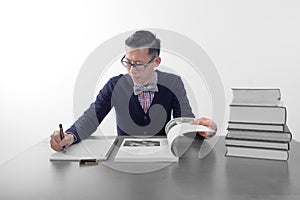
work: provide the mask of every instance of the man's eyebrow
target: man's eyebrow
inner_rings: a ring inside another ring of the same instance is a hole
[[[136,60],[134,61],[132,62],[144,62],[144,60]],[[130,62],[131,62],[133,61],[131,60],[126,57],[125,58],[126,60]]]

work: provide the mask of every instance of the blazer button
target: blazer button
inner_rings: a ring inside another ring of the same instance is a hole
[[[147,116],[144,116],[144,120],[148,119],[147,118]]]

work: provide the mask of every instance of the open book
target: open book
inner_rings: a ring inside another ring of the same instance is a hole
[[[122,143],[115,158],[115,162],[178,162],[178,158],[186,151],[193,141],[194,137],[189,136],[185,135],[188,133],[195,137],[198,131],[205,132],[215,132],[215,131],[205,126],[191,124],[189,123],[195,119],[183,117],[173,119],[166,124],[165,131],[168,137],[164,138],[151,137],[139,138],[125,138]]]

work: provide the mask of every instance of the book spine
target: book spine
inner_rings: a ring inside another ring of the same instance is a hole
[[[229,121],[228,124],[228,128],[226,129],[232,129],[249,130],[255,130],[272,131],[284,131],[284,124],[271,124],[253,123],[239,122],[237,123]]]
[[[244,158],[251,159],[267,160],[283,161],[286,162],[289,158],[289,153],[287,153],[287,158],[285,159],[274,159],[266,157],[264,158],[257,157],[253,157],[241,155],[232,155],[228,154],[228,151],[226,151],[225,156],[228,157]]]
[[[289,157],[289,151],[285,150],[279,150],[275,149],[271,150],[272,149],[268,149],[266,150],[275,151],[279,151],[286,152],[286,156],[288,156],[284,159],[276,158],[272,158],[264,156],[259,157],[257,156],[256,156],[252,155],[254,156],[247,155],[241,154],[243,153],[233,155],[229,153],[229,149],[227,149],[231,147],[229,146],[227,147],[226,148],[225,156],[230,157],[240,157],[244,158],[259,159],[266,160],[287,161]],[[243,147],[242,148],[247,149],[252,149],[248,147]],[[252,148],[253,149],[259,149],[257,148]],[[236,148],[235,145],[234,147],[231,148]],[[238,148],[240,148],[242,147],[237,147]],[[265,150],[267,149],[262,149]]]
[[[232,92],[233,96],[232,101],[232,105],[251,105],[260,106],[278,106],[280,102],[281,98],[281,93],[279,88],[232,88]]]
[[[265,142],[281,143],[288,143],[292,140],[289,139],[285,140],[279,140],[273,139],[269,138],[271,139],[254,138],[244,138],[236,137],[226,136],[225,139],[232,140],[242,140],[249,141],[253,141],[260,142],[258,141]]]
[[[250,146],[255,147],[261,147],[269,149],[273,149],[271,148],[277,149],[290,150],[290,143],[288,142],[271,141],[255,140],[240,139],[230,138],[225,138],[225,146],[233,146],[248,147]]]
[[[226,137],[227,138],[236,139],[240,139],[258,141],[272,141],[285,142],[289,142],[292,140],[292,136],[291,132],[284,132],[272,131],[248,130],[230,129],[229,128]],[[285,137],[279,139],[275,136],[278,136],[281,135]],[[236,133],[233,137],[231,131],[235,132]],[[253,133],[253,136],[251,136],[251,133]],[[275,135],[278,134],[280,134],[279,135]],[[274,135],[274,137],[271,136]],[[266,139],[267,136],[268,139]]]
[[[259,133],[264,132],[269,133],[273,133],[277,134],[278,133],[287,134],[291,134],[291,133],[290,131],[286,129],[283,131],[276,131],[262,130],[246,129],[239,129],[229,128],[228,126],[227,131],[239,131],[244,132],[248,132],[252,133],[250,132],[256,133],[261,132]]]
[[[235,140],[248,141],[259,142],[263,142],[278,143],[290,143],[287,141],[271,140],[260,139],[250,138],[252,139],[239,138],[227,136],[225,136],[225,140]]]
[[[286,107],[282,106],[262,106],[242,105],[244,106],[238,105],[230,105],[230,114],[229,121],[233,123],[251,123],[256,124],[254,123],[263,124],[285,124],[287,120],[287,111]],[[278,119],[274,119],[270,118],[270,114],[272,116],[274,115],[278,117]]]
[[[247,148],[260,149],[273,150],[286,151],[289,149],[276,148],[272,147],[274,148],[261,147],[257,146],[252,146],[238,145],[224,145],[227,147],[234,147]]]

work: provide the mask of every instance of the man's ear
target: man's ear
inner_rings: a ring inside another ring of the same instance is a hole
[[[155,67],[157,67],[161,62],[161,57],[157,56],[159,57],[156,57],[154,61]]]

